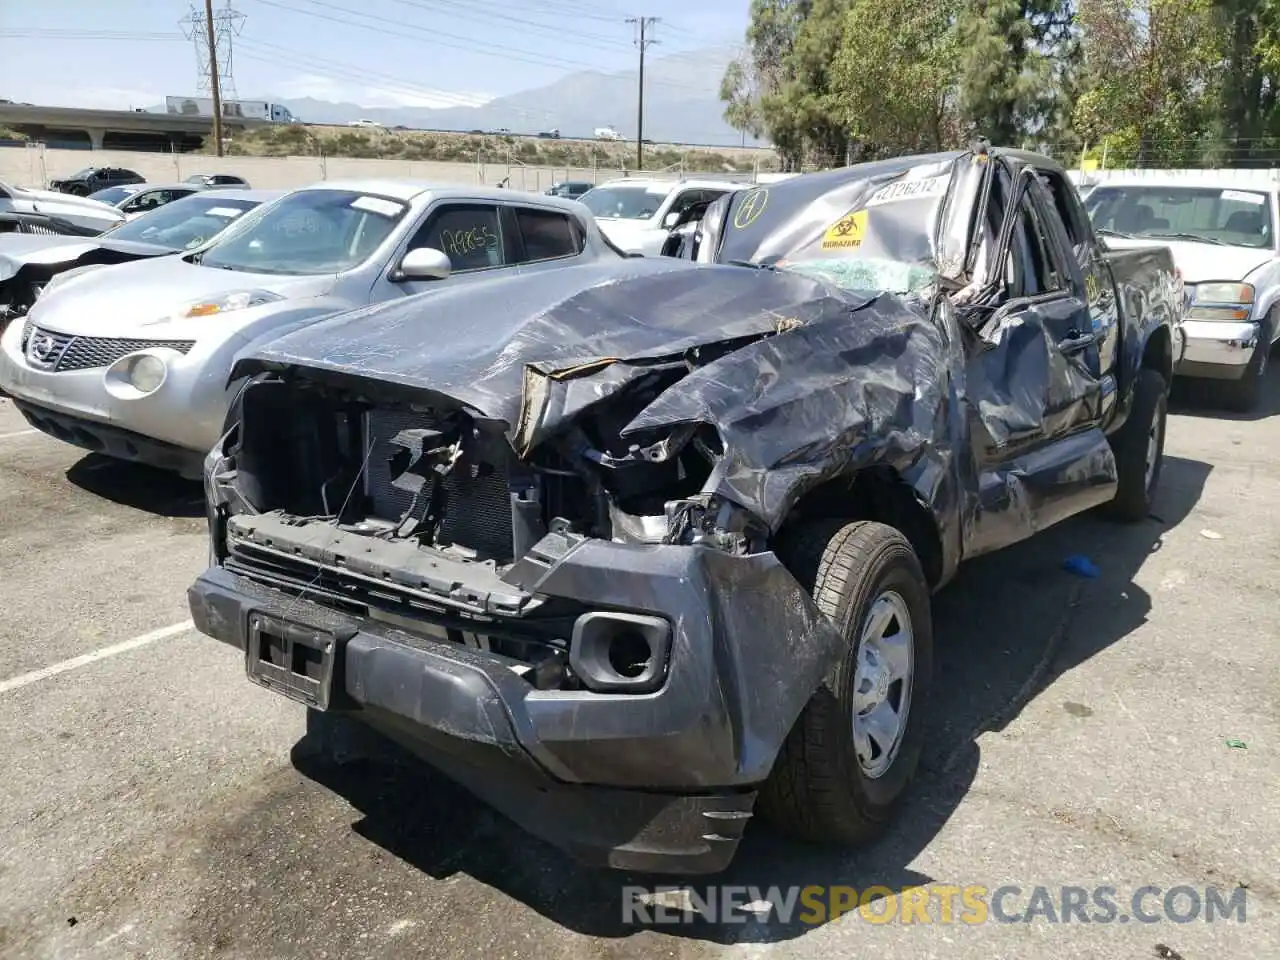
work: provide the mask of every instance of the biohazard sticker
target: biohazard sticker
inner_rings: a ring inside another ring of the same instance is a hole
[[[825,250],[834,249],[849,249],[856,248],[861,245],[866,226],[867,213],[864,209],[848,214],[828,228],[822,239],[821,248]]]
[[[938,176],[911,180],[898,180],[881,187],[868,199],[866,206],[873,206],[886,203],[935,196],[945,195],[950,179],[950,174]]]

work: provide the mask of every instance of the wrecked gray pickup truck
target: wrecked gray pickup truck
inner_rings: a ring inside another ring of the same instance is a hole
[[[885,828],[919,761],[932,655],[930,597],[966,558],[1007,545],[1068,516],[1101,505],[1125,520],[1146,517],[1159,472],[1178,292],[1166,250],[1101,257],[1065,177],[1059,195],[1026,165],[998,154],[963,153],[848,168],[734,196],[707,223],[705,248],[743,253],[744,266],[647,257],[504,278],[341,314],[242,355],[232,377],[250,376],[206,465],[212,563],[188,591],[198,629],[245,652],[249,678],[308,706],[309,741],[341,752],[354,735],[406,749],[446,772],[525,828],[592,864],[663,873],[712,873],[728,865],[755,810],[796,836],[834,844],[862,840]]]

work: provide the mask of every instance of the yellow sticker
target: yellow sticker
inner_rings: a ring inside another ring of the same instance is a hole
[[[743,229],[755,221],[764,210],[768,201],[769,193],[767,188],[752,189],[742,199],[733,221],[736,228]]]
[[[864,235],[867,218],[867,210],[861,210],[848,214],[829,227],[823,237],[821,245],[821,249],[841,249],[856,248],[860,246]]]

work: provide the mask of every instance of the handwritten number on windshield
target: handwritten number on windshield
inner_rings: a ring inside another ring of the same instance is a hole
[[[440,234],[445,254],[456,257],[462,257],[477,252],[495,249],[499,242],[498,237],[486,225],[480,224],[467,229],[445,230]]]

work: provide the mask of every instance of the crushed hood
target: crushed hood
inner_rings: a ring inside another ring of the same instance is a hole
[[[157,338],[192,335],[193,329],[206,329],[214,322],[222,329],[253,311],[236,311],[221,316],[174,320],[168,319],[182,308],[206,298],[239,291],[264,289],[291,299],[324,296],[335,284],[334,276],[300,277],[231,271],[193,265],[181,256],[162,256],[97,270],[89,270],[47,289],[28,314],[33,323],[65,334]]]
[[[806,476],[814,483],[847,462],[856,448],[860,458],[912,459],[930,442],[942,397],[938,366],[947,349],[924,304],[891,296],[855,294],[798,274],[653,257],[506,278],[339,314],[291,333],[239,357],[232,380],[264,370],[297,367],[422,390],[461,403],[486,418],[501,420],[515,449],[523,455],[659,363],[686,362],[694,369],[636,417],[623,434],[696,422],[714,425],[726,444],[720,491],[771,524],[779,522]]]
[[[635,259],[496,279],[479,284],[443,288],[429,296],[372,305],[334,316],[265,344],[261,350],[244,356],[232,377],[268,364],[325,369],[432,391],[454,398],[489,417],[517,423],[528,367],[551,377],[584,366],[676,356],[698,346],[775,332],[829,310],[848,315],[859,301],[841,299],[814,280],[780,272],[694,264],[669,258]]]

